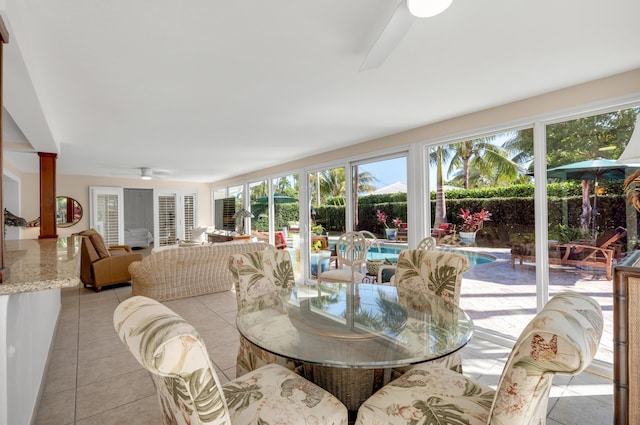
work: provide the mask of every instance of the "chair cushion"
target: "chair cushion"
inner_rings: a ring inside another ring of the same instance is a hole
[[[110,253],[104,242],[102,237],[95,229],[91,229],[80,232],[81,235],[89,237],[89,241],[90,240],[100,258],[105,258],[110,257]]]
[[[333,424],[337,425],[346,424],[347,409],[337,398],[321,388],[282,366],[270,364],[222,385],[232,423],[239,424],[287,424],[291,423],[310,424]]]
[[[345,282],[350,282],[352,279],[352,271],[348,268],[343,269],[338,269],[328,270],[321,273],[319,280],[327,280]],[[359,272],[354,272],[354,280],[359,283],[365,276]]]
[[[411,423],[437,424],[441,423],[479,425],[486,425],[495,394],[494,390],[453,371],[426,363],[415,367],[374,394],[360,407],[356,425],[369,424],[404,425]]]

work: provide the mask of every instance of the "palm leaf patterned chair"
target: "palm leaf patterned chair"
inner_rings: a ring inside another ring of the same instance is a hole
[[[262,296],[278,290],[295,286],[292,264],[289,252],[285,250],[268,249],[248,253],[231,255],[229,261],[229,266],[234,282],[238,310]],[[292,361],[261,349],[240,335],[240,344],[236,366],[236,376],[240,376],[267,364],[276,363],[292,370],[298,366]],[[296,332],[292,328],[291,338],[295,338]],[[293,326],[289,323],[283,323],[283,326]],[[289,341],[282,341],[282,343],[289,343]]]
[[[378,283],[385,283],[384,278],[389,278],[388,282],[393,282],[394,276],[397,266],[395,265],[382,265],[378,270]],[[424,238],[417,244],[416,249],[419,250],[433,250],[437,249],[437,240],[433,237],[429,236]]]
[[[428,298],[436,295],[458,307],[463,273],[470,268],[467,257],[455,253],[436,250],[407,250],[400,253],[393,284],[399,288],[404,289],[403,294],[410,294],[410,304],[419,311],[421,306],[429,306]],[[442,366],[462,373],[462,363],[460,353],[456,352],[448,356],[429,362],[433,365]],[[394,368],[394,377],[407,371],[408,367]],[[407,326],[406,332],[420,332],[420,328]]]
[[[362,270],[366,263],[367,250],[371,247],[362,232],[353,231],[344,233],[339,237],[335,246],[335,255],[328,258],[321,259],[321,261],[330,262],[335,261],[337,265],[335,269],[329,269],[322,271],[321,262],[318,266],[318,273],[317,282],[361,282],[366,275]]]
[[[585,295],[570,292],[559,294],[552,298],[524,329],[509,356],[496,390],[444,368],[416,366],[404,375],[385,386],[368,399],[359,409],[356,425],[384,424],[389,425],[440,424],[495,425],[540,425],[545,423],[549,393],[554,374],[576,375],[585,369],[591,362],[597,350],[603,329],[602,312],[597,302]]]
[[[255,425],[289,423],[293,417],[297,423],[347,424],[347,410],[341,402],[329,393],[289,370],[274,364],[268,365],[221,385],[202,340],[195,328],[167,307],[152,299],[136,295],[122,302],[114,311],[114,325],[120,338],[141,365],[149,371],[154,379],[161,408],[163,425],[230,424],[240,424]]]

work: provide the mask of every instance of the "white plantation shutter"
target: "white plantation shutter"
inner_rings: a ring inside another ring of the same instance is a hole
[[[90,227],[95,228],[102,236],[107,246],[123,244],[124,238],[123,209],[123,190],[120,188],[90,187],[91,199],[91,204]]]
[[[176,194],[169,194],[167,195],[157,195],[157,219],[159,242],[161,246],[174,244],[177,239]]]
[[[195,194],[185,194],[183,201],[184,233],[184,240],[191,240],[192,231],[195,226],[196,222],[195,207],[196,199]]]

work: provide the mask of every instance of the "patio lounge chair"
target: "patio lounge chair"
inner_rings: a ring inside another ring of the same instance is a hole
[[[408,232],[408,224],[406,223],[400,223],[399,227],[398,227],[396,239],[399,242],[403,241],[407,242]]]
[[[620,226],[614,229],[610,229],[606,231],[600,236],[596,240],[594,246],[602,248],[607,248],[614,249],[615,253],[615,257],[617,261],[620,261],[622,252],[623,244],[621,243],[622,239],[626,237],[627,233],[626,229]]]
[[[431,231],[431,236],[435,238],[439,241],[443,238],[448,237],[455,237],[456,229],[455,224],[449,223],[443,223],[437,228],[433,228]]]
[[[621,246],[619,242],[622,238],[626,236],[626,229],[620,227],[605,232],[595,241],[595,245],[583,241],[577,242],[570,242],[565,244],[549,243],[549,263],[574,266],[584,266],[604,269],[608,280],[612,279],[613,258],[620,258],[621,252]],[[535,262],[535,243],[515,245],[511,250],[511,267],[515,268],[515,260],[518,259],[521,266],[525,260]]]

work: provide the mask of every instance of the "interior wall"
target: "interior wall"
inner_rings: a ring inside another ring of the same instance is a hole
[[[124,226],[129,229],[140,228],[146,228],[154,235],[154,222],[153,199],[153,189],[130,189],[124,188]]]
[[[13,214],[21,217],[20,198],[20,183],[15,175],[4,172],[3,177],[3,207]],[[5,226],[5,240],[15,240],[20,239],[21,229],[20,227],[10,226]]]
[[[211,192],[207,183],[182,182],[163,180],[156,180],[144,181],[138,178],[131,179],[123,178],[113,178],[94,176],[56,175],[56,196],[67,196],[73,198],[79,202],[83,209],[83,216],[78,223],[70,227],[57,229],[58,237],[65,237],[89,228],[89,187],[94,186],[119,187],[137,189],[163,189],[188,191],[197,193],[198,199],[198,226],[208,226],[213,222],[211,207]],[[35,173],[20,173],[21,185],[20,193],[21,201],[21,216],[29,221],[39,217],[39,176]],[[37,239],[39,235],[39,227],[25,228],[21,229],[21,239]],[[13,167],[5,162],[5,166]]]

